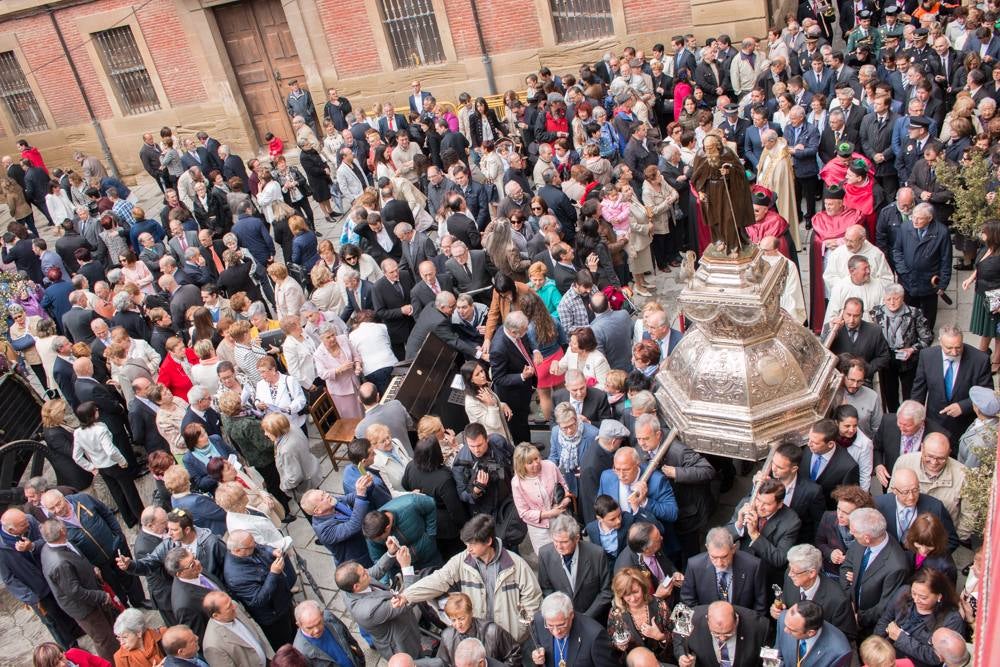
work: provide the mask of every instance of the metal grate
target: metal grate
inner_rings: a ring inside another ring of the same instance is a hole
[[[550,0],[551,9],[555,30],[557,42],[562,43],[605,37],[613,34],[613,24],[609,0]]]
[[[26,133],[44,131],[49,128],[35,96],[13,51],[0,53],[0,96],[13,122],[15,131],[19,133]]]
[[[395,67],[400,68],[414,67],[443,62],[445,58],[431,0],[381,0],[383,22],[387,31],[390,49]]]
[[[133,115],[161,109],[159,99],[137,45],[130,26],[121,26],[93,34],[94,39],[101,53],[104,64],[125,114]]]

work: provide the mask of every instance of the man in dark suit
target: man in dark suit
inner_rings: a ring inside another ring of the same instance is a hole
[[[776,620],[783,610],[802,600],[810,600],[822,606],[823,619],[839,629],[848,639],[853,640],[857,637],[857,625],[851,602],[839,585],[831,578],[823,574],[823,557],[819,549],[808,542],[802,542],[788,550],[788,571],[785,577],[780,598],[776,598],[770,608],[770,616]],[[779,600],[784,606],[778,606]]]
[[[553,542],[542,547],[538,553],[539,561],[538,577],[543,596],[556,591],[563,592],[571,598],[576,612],[590,617],[603,624],[606,620],[611,604],[611,569],[604,551],[600,545],[582,541],[579,526],[575,519],[564,513],[550,520],[549,532]]]
[[[362,280],[357,272],[353,271],[347,274],[343,279],[346,296],[346,304],[340,315],[341,320],[347,322],[352,314],[357,311],[374,309],[373,290],[373,284],[366,280]]]
[[[860,479],[859,466],[844,447],[838,447],[839,430],[836,422],[830,419],[823,419],[814,423],[808,435],[808,451],[804,451],[802,461],[799,468],[799,477],[816,482],[822,489],[827,510],[835,510],[835,504],[831,496],[834,489],[840,485],[857,485]]]
[[[833,95],[835,78],[833,72],[825,66],[823,55],[817,51],[812,58],[806,67],[804,67],[803,80],[808,90],[814,94],[824,94],[830,99]]]
[[[682,36],[674,36],[671,41],[674,51],[673,55],[669,58],[671,66],[665,67],[665,71],[669,73],[676,79],[677,75],[683,70],[687,71],[689,80],[693,77],[697,64],[695,55],[685,47],[685,38]],[[613,77],[607,80],[608,84]]]
[[[456,298],[451,292],[443,291],[435,296],[434,301],[426,306],[416,318],[414,325],[407,339],[404,350],[406,359],[414,359],[429,334],[433,333],[445,343],[463,355],[467,359],[476,359],[479,352],[477,346],[459,337],[451,326],[451,318],[456,306]]]
[[[768,596],[765,567],[757,556],[740,550],[729,531],[721,527],[710,529],[705,543],[706,551],[688,560],[680,595],[681,602],[691,607],[710,604],[720,600],[763,613],[767,608]]]
[[[649,575],[652,588],[662,595],[669,596],[675,592],[681,575],[665,552],[662,525],[659,521],[641,509],[632,518],[633,522],[628,531],[627,547],[622,550],[615,562],[613,570],[616,573],[625,568],[635,568]]]
[[[872,101],[873,112],[863,118],[860,129],[860,141],[863,154],[871,158],[875,166],[875,180],[883,188],[887,200],[894,200],[899,183],[894,163],[896,159],[892,149],[892,130],[898,117],[890,108],[891,98],[881,95],[877,95]]]
[[[140,518],[140,528],[137,532],[133,548],[134,557],[137,561],[149,555],[164,543],[164,536],[167,532],[167,512],[161,507],[155,505],[145,508]],[[146,581],[150,594],[150,598],[168,626],[176,625],[177,621],[173,612],[171,597],[172,579],[166,575],[161,566],[146,575]]]
[[[380,212],[383,221],[387,228],[393,231],[396,224],[404,222],[409,223],[412,227],[415,223],[413,213],[405,201],[395,198],[395,193],[393,184],[387,177],[383,177],[378,180],[378,185],[380,189],[383,204]]]
[[[461,194],[466,204],[468,211],[474,219],[479,230],[482,231],[490,221],[489,204],[489,192],[485,186],[471,179],[468,169],[464,166],[459,165],[452,168],[453,179],[456,185],[456,191]]]
[[[569,402],[584,421],[598,426],[602,420],[612,418],[612,412],[605,392],[595,387],[589,387],[583,374],[576,369],[571,369],[566,372],[564,388],[555,391],[553,395],[553,401],[555,405],[564,402]]]
[[[784,485],[786,491],[783,503],[799,516],[801,524],[799,535],[799,543],[808,543],[812,541],[825,508],[822,489],[814,482],[799,475],[803,449],[797,443],[788,441],[781,443],[776,449],[771,461],[770,477],[779,481]]]
[[[187,327],[187,310],[193,306],[203,306],[200,289],[197,285],[191,284],[179,285],[172,276],[163,275],[158,279],[158,284],[163,291],[169,295],[169,307],[172,320],[175,324],[183,327]]]
[[[876,497],[876,507],[886,520],[887,532],[902,545],[907,531],[919,514],[930,513],[937,517],[944,527],[948,535],[948,548],[951,553],[959,547],[959,540],[955,526],[950,514],[940,500],[929,495],[921,493],[917,474],[909,468],[901,468],[895,471],[889,493]]]
[[[196,385],[188,391],[187,399],[190,403],[183,417],[180,429],[182,433],[189,424],[196,424],[202,426],[209,436],[215,436],[222,437],[221,424],[221,416],[212,406],[212,396],[203,386]]]
[[[74,388],[76,396],[80,403],[91,401],[97,404],[99,411],[99,419],[110,429],[115,447],[123,454],[133,470],[137,470],[137,463],[128,426],[128,417],[121,396],[94,378],[94,364],[89,357],[75,359],[72,366],[76,377]],[[123,518],[130,527],[137,523],[138,517],[129,517],[127,513],[123,513]]]
[[[819,193],[820,183],[818,176],[819,171],[816,160],[820,138],[817,129],[812,125],[805,122],[806,110],[794,106],[790,112],[790,121],[783,130],[782,134],[786,139],[793,158],[796,200],[804,203],[804,216],[808,229],[811,224],[811,219],[815,211],[816,200]]]
[[[825,164],[837,157],[850,159],[854,151],[854,146],[858,139],[857,133],[846,126],[846,119],[843,111],[839,108],[831,111],[828,116],[828,121],[820,137],[819,154],[821,161]]]
[[[532,659],[535,663],[547,667],[602,667],[613,663],[610,638],[604,625],[587,615],[575,613],[573,600],[565,593],[557,591],[550,594],[543,600],[539,611],[532,622],[532,633],[539,645],[532,653]]]
[[[929,414],[936,415],[951,444],[952,457],[958,452],[958,440],[975,418],[969,391],[970,387],[977,386],[993,389],[989,355],[963,342],[962,330],[952,325],[942,328],[939,334],[939,344],[925,349],[920,352],[911,398],[920,403],[925,403]]]
[[[721,663],[716,653],[732,667],[754,667],[760,664],[759,653],[770,631],[768,619],[749,609],[735,606],[728,602],[719,601],[694,608],[692,620],[692,634],[686,639],[676,633],[673,634],[674,654],[680,667],[718,667]]]
[[[605,494],[599,494],[592,504],[591,512],[596,517],[586,524],[587,536],[591,543],[601,546],[608,558],[610,563],[616,562],[618,557],[627,547],[627,541],[628,531],[638,516],[645,521],[655,521],[655,517],[651,517],[642,512],[636,515],[623,512],[615,499]]]
[[[218,150],[218,154],[223,163],[222,172],[223,176],[227,181],[234,177],[239,177],[246,187],[248,183],[248,176],[245,165],[240,156],[230,152],[229,146],[225,145],[221,145]]]
[[[372,300],[374,309],[380,321],[386,325],[393,351],[398,359],[404,358],[406,342],[414,323],[411,293],[412,280],[402,275],[398,263],[390,257],[382,261],[383,277],[375,282],[372,289]]]
[[[407,132],[408,128],[407,120],[403,114],[396,113],[392,104],[388,102],[383,104],[383,116],[378,119],[378,131],[383,140],[386,141],[386,136],[389,131],[397,134],[401,132]]]
[[[450,292],[454,294],[454,290],[451,275],[447,273],[438,274],[436,266],[433,262],[425,260],[419,264],[417,268],[419,273],[420,281],[415,284],[410,293],[414,319],[418,319],[422,310],[433,303],[437,295],[443,292]]]
[[[70,310],[63,315],[62,322],[62,328],[68,338],[73,342],[84,342],[91,345],[95,337],[91,329],[91,322],[101,317],[88,307],[87,293],[83,290],[77,290],[70,294],[69,299],[71,306]]]
[[[631,355],[631,338],[633,322],[628,312],[623,309],[617,310],[612,309],[603,293],[599,292],[591,295],[591,306],[594,314],[594,318],[591,323],[591,328],[597,341],[598,349],[604,354],[612,368],[628,371],[632,370]]]
[[[888,487],[892,471],[899,456],[920,449],[924,436],[931,433],[945,433],[937,421],[926,417],[926,410],[923,404],[911,399],[903,402],[895,415],[889,414],[884,416],[874,439],[874,473],[884,489]]]
[[[735,103],[730,103],[724,107],[724,116],[722,121],[718,126],[724,133],[727,141],[735,143],[739,156],[743,157],[746,130],[751,125],[750,121],[739,116],[739,106]],[[769,72],[763,75],[769,77]]]
[[[223,172],[223,162],[219,155],[220,141],[210,137],[207,132],[201,131],[196,134],[197,139],[201,145],[196,149],[201,158],[203,173],[209,174],[213,171]]]
[[[836,355],[848,354],[861,359],[866,362],[866,383],[870,384],[876,373],[888,367],[892,357],[888,344],[881,330],[877,325],[862,320],[863,313],[869,306],[856,297],[848,297],[844,302],[840,315],[830,320],[824,328],[820,340],[825,340],[833,326],[839,326],[829,350]]]
[[[727,527],[739,544],[741,549],[759,558],[763,564],[763,571],[769,584],[780,584],[787,564],[787,550],[797,542],[801,523],[797,515],[783,503],[786,488],[779,480],[766,479],[761,482],[754,500],[749,497],[737,503],[737,510]]]
[[[400,241],[393,233],[392,227],[383,223],[381,214],[374,212],[370,212],[366,220],[354,226],[354,232],[360,236],[362,250],[380,264],[385,258],[390,257],[397,261],[401,261],[402,253]]]
[[[510,407],[512,415],[508,421],[513,442],[531,442],[530,431],[528,424],[531,399],[537,380],[535,369],[525,336],[528,328],[528,321],[525,315],[519,311],[511,311],[504,320],[501,331],[494,336],[491,342],[489,358],[494,388],[500,399]],[[604,400],[606,406],[607,400],[605,395]]]
[[[402,257],[399,263],[399,270],[410,277],[411,281],[415,281],[419,277],[418,268],[423,261],[432,260],[438,253],[432,240],[423,233],[414,231],[412,224],[405,222],[399,222],[393,229],[394,235],[400,240]]]
[[[824,618],[824,610],[821,605],[812,601],[802,600],[795,603],[777,617],[777,628],[776,645],[784,665],[807,664],[813,667],[849,667],[855,658],[851,643],[843,632]]]
[[[455,240],[461,241],[471,248],[477,249],[481,248],[481,236],[478,224],[462,196],[456,192],[452,192],[447,195],[447,204],[445,212],[446,217],[444,226],[447,234]]]
[[[568,196],[562,191],[561,186],[562,180],[558,172],[548,168],[543,174],[544,185],[538,189],[537,196],[541,197],[546,203],[550,214],[555,215],[562,228],[565,240],[571,244],[575,236],[577,218],[576,210]]]
[[[451,247],[451,258],[446,261],[445,266],[458,294],[475,292],[480,301],[488,301],[485,297],[489,292],[478,293],[477,291],[491,285],[491,277],[487,253],[483,250],[470,250],[462,241],[454,241]]]
[[[41,525],[41,535],[46,543],[42,548],[40,561],[43,576],[59,606],[69,617],[73,618],[94,642],[101,657],[110,662],[119,646],[113,631],[114,612],[110,598],[96,578],[93,565],[67,542],[67,530],[61,521],[53,519]]]
[[[439,118],[436,122],[436,127],[441,138],[440,149],[440,153],[449,149],[454,150],[458,156],[462,159],[469,154],[471,146],[468,139],[460,132],[450,130],[447,119],[443,118]]]
[[[780,136],[781,128],[768,121],[768,111],[763,107],[756,107],[750,110],[752,123],[745,128],[743,136],[743,155],[753,170],[756,170],[763,150],[762,133],[769,129],[776,131]]]
[[[908,223],[901,224],[898,230],[893,252],[895,270],[898,276],[898,281],[905,289],[905,304],[922,310],[929,329],[934,330],[937,314],[938,298],[948,287],[952,274],[952,245],[948,228],[934,219],[934,207],[925,201],[914,207]],[[922,395],[918,400],[923,401]]]
[[[184,547],[178,546],[167,552],[163,565],[168,575],[174,577],[171,590],[172,608],[177,621],[189,627],[199,638],[203,638],[208,619],[207,615],[203,610],[202,605],[205,595],[215,590],[226,591],[224,585],[210,574],[203,571],[200,561]]]
[[[629,167],[633,175],[632,184],[634,191],[641,192],[642,184],[644,180],[644,170],[648,166],[657,164],[657,153],[647,145],[647,124],[640,122],[635,122],[630,130],[630,137],[623,154],[624,163]]]
[[[156,413],[154,407],[148,399],[147,394],[152,384],[150,380],[141,376],[132,381],[132,389],[135,397],[128,405],[128,422],[134,443],[142,447],[148,454],[156,450],[169,451],[169,445],[161,434],[155,423]]]
[[[694,81],[704,92],[704,99],[711,107],[715,107],[718,96],[732,93],[730,82],[729,67],[717,60],[717,52],[714,47],[706,47],[703,51],[702,62],[696,66],[694,73]]]
[[[878,510],[871,508],[860,508],[851,513],[850,520],[850,531],[856,540],[849,546],[840,570],[839,584],[852,602],[856,611],[860,637],[870,635],[887,605],[891,605],[897,591],[908,578],[910,571],[910,559],[896,541],[887,534],[885,520]]]
[[[57,355],[53,363],[53,377],[59,390],[63,397],[70,405],[74,409],[78,406],[80,401],[76,398],[75,387],[76,378],[73,369],[72,343],[66,337],[58,336],[52,341],[52,345],[56,349]]]

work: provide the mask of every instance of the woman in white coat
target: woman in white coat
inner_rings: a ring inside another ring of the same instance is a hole
[[[392,437],[389,428],[383,424],[373,424],[365,430],[365,438],[371,443],[375,457],[372,467],[378,471],[393,497],[408,493],[402,485],[403,476],[407,465],[412,459],[400,441]]]
[[[280,322],[282,331],[287,335],[281,347],[289,375],[297,381],[307,393],[313,387],[318,376],[313,357],[317,348],[317,342],[303,329],[298,314],[283,317]]]
[[[257,383],[255,393],[257,408],[268,413],[282,415],[293,425],[300,429],[306,434],[306,416],[304,412],[307,406],[307,400],[300,384],[294,379],[279,372],[274,358],[270,356],[263,356],[256,364],[261,380]]]

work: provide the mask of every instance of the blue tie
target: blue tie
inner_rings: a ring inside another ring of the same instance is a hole
[[[946,399],[951,402],[954,385],[954,362],[950,358],[948,361],[948,366],[945,373],[944,379]]]
[[[860,607],[860,599],[862,578],[868,566],[871,555],[871,550],[866,547],[858,570],[854,577],[855,597],[856,607]]]
[[[807,652],[807,644],[805,640],[800,640],[798,650],[799,664],[805,656]]]
[[[822,456],[817,455],[814,459],[810,471],[810,476],[811,480],[815,481],[820,473],[820,468],[822,464],[823,460]]]

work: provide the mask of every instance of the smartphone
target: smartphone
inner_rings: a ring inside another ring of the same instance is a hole
[[[358,463],[358,469],[361,475],[363,476],[368,473],[366,471],[366,467],[364,463],[360,463],[359,465]]]

